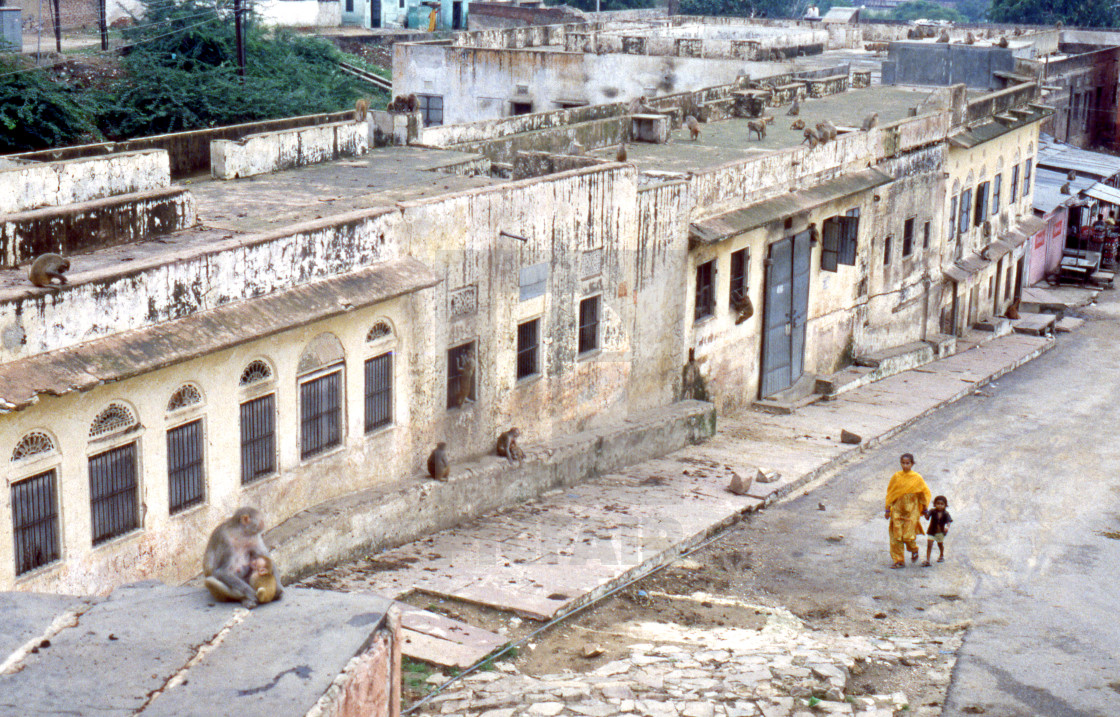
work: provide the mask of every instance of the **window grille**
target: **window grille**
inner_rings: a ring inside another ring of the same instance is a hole
[[[392,373],[393,353],[389,352],[366,360],[364,369],[365,387],[365,432],[368,433],[392,422]]]
[[[742,305],[743,300],[747,297],[748,281],[749,249],[745,248],[731,253],[730,257],[731,261],[730,270],[729,299],[730,307],[735,310]]]
[[[841,226],[839,217],[831,217],[823,221],[821,235],[822,249],[820,261],[820,267],[822,271],[837,272],[839,260]]]
[[[169,400],[166,411],[170,412],[193,405],[201,404],[202,400],[202,396],[196,387],[190,384],[185,384],[175,391]]]
[[[11,457],[11,461],[16,461],[47,453],[53,452],[55,448],[53,441],[47,434],[39,431],[33,431],[24,436],[16,446]]]
[[[434,126],[443,124],[443,96],[436,95],[418,94],[419,109],[422,115],[424,126]]]
[[[276,467],[275,452],[275,394],[268,395],[240,404],[241,466],[241,484],[247,484],[274,472]]]
[[[392,335],[392,330],[389,324],[381,320],[373,325],[367,334],[366,339],[366,343],[372,343],[378,340]]]
[[[599,319],[600,297],[596,296],[581,300],[579,310],[578,341],[578,353],[583,354],[596,350],[599,346]]]
[[[518,325],[517,340],[517,361],[516,378],[520,379],[539,374],[538,363],[539,333],[539,318]]]
[[[460,386],[463,379],[463,372],[461,368],[465,359],[471,356],[475,361],[475,369],[470,378],[470,385],[464,388],[466,398],[474,401],[477,383],[477,358],[474,341],[453,348],[448,351],[448,408],[459,407]]]
[[[96,438],[125,431],[134,426],[137,422],[131,411],[124,405],[117,403],[112,403],[103,410],[92,422],[89,433],[89,438]]]
[[[176,513],[203,502],[204,498],[204,470],[202,432],[202,423],[201,419],[167,430],[168,471],[170,504],[170,514]]]
[[[300,383],[301,438],[301,458],[306,459],[341,444],[341,381],[342,371],[338,370],[315,379]]]
[[[711,260],[698,266],[696,272],[695,304],[694,317],[697,321],[714,314],[714,287],[715,261]]]
[[[11,484],[11,505],[13,524],[13,540],[16,575],[21,575],[34,569],[58,560],[60,556],[60,536],[56,492],[56,470],[51,470]]]
[[[89,471],[92,523],[92,543],[97,545],[138,528],[138,492],[136,454],[136,443],[130,443],[93,456],[89,460]]]
[[[243,387],[251,385],[272,378],[272,371],[270,366],[265,362],[261,360],[255,360],[246,366],[242,373],[238,384]]]
[[[912,253],[913,249],[914,218],[907,218],[904,223],[904,229],[902,247],[902,256],[904,257],[908,256]]]

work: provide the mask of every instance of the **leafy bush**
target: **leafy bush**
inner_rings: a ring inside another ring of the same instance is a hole
[[[14,59],[0,59],[0,152],[7,153],[41,149],[55,146],[100,140],[100,136],[93,121],[92,97],[83,99],[64,84],[55,82],[42,70]]]

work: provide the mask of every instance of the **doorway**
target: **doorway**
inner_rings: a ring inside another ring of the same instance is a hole
[[[764,319],[760,387],[760,396],[764,398],[791,387],[803,374],[811,256],[810,232],[806,231],[773,243],[768,249],[764,297]]]
[[[460,0],[454,0],[452,4],[452,29],[464,29],[463,18],[463,2]]]

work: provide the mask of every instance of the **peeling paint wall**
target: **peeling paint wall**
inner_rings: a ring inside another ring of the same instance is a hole
[[[215,140],[211,142],[211,175],[217,178],[230,179],[256,175],[343,158],[359,156],[368,151],[369,127],[367,123],[350,121],[304,128],[251,135],[239,140]]]
[[[4,214],[89,201],[130,193],[170,187],[170,166],[167,152],[160,150],[144,150],[107,156],[64,161],[30,163],[11,168],[0,169],[0,214]]]

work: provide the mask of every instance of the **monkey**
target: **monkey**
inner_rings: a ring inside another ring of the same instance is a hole
[[[461,407],[469,400],[476,370],[476,362],[472,351],[468,351],[459,357],[457,361],[458,379],[458,384],[455,398],[456,400],[456,406]]]
[[[1070,182],[1066,182],[1061,186],[1059,190],[1061,194],[1067,194],[1065,195],[1071,194],[1071,186]]]
[[[803,132],[804,139],[803,139],[802,143],[809,143],[810,148],[814,148],[822,141],[819,134],[814,128],[806,127]]]
[[[1017,36],[1015,37],[1021,36],[1022,32],[1021,28],[1016,27],[1013,31],[1013,36]]]
[[[946,29],[942,29],[942,30],[936,41],[938,43],[950,43],[950,37],[948,32]]]
[[[818,134],[822,143],[825,142],[834,140],[838,133],[834,124],[829,120],[825,120],[818,123],[817,128]]]
[[[627,148],[625,143],[622,143],[616,153],[616,162],[626,162],[628,154],[627,153]]]
[[[1005,48],[1009,47],[1009,42],[1006,36],[1001,36],[997,44],[997,46],[1001,48]]]
[[[268,556],[256,555],[250,560],[251,572],[248,583],[254,590],[258,603],[263,604],[279,599],[282,594],[282,586],[275,576],[272,561]]]
[[[804,120],[799,118],[792,123],[790,129],[792,130],[799,131],[805,128],[805,124]]]
[[[447,444],[444,442],[439,442],[429,456],[427,462],[427,467],[429,475],[436,480],[445,481],[449,478],[449,463],[446,450]]]
[[[355,101],[354,120],[356,122],[362,122],[366,117],[370,107],[370,100],[362,98]]]
[[[910,27],[907,32],[907,38],[912,40],[917,39],[921,39],[921,32],[918,28]]]
[[[691,139],[694,141],[698,139],[701,133],[701,129],[700,124],[694,116],[690,115],[684,119],[684,125],[689,131],[691,135]]]
[[[1020,299],[1017,298],[1008,306],[1005,312],[1006,317],[1012,320],[1018,320],[1020,317],[1019,309],[1020,305]]]
[[[873,112],[864,119],[861,127],[862,131],[866,132],[876,127],[878,123],[878,112]]]
[[[763,115],[760,119],[767,124],[773,124],[775,119],[773,115]]]
[[[975,44],[976,39],[973,33],[970,30],[966,35],[965,39],[962,44],[971,45]]]
[[[256,592],[246,580],[252,572],[251,560],[254,555],[268,557],[268,551],[261,535],[264,527],[263,517],[256,508],[242,507],[236,510],[232,517],[219,524],[210,535],[203,557],[203,570],[206,577],[205,585],[213,597],[220,601],[240,601],[244,607],[251,609],[259,603]]]
[[[511,462],[517,461],[519,463],[524,460],[524,453],[516,441],[520,436],[520,431],[516,426],[509,430],[500,434],[497,440],[496,447],[496,454],[501,457],[505,457]]]
[[[745,290],[740,289],[732,292],[731,299],[732,308],[736,313],[736,325],[740,324],[752,317],[754,312],[753,305]]]
[[[799,100],[795,98],[788,111],[787,112],[787,116],[798,116],[800,112],[800,104]]]
[[[756,134],[759,141],[763,140],[766,135],[766,123],[762,120],[749,120],[747,124],[748,126],[748,140],[749,140],[752,132]]]
[[[1067,180],[1071,182],[1077,180],[1077,175],[1075,170],[1069,170],[1066,176]]]
[[[32,284],[38,287],[45,287],[52,286],[54,278],[58,280],[60,285],[65,285],[69,282],[63,274],[70,269],[70,260],[54,253],[46,253],[36,258],[32,264],[28,276]]]

